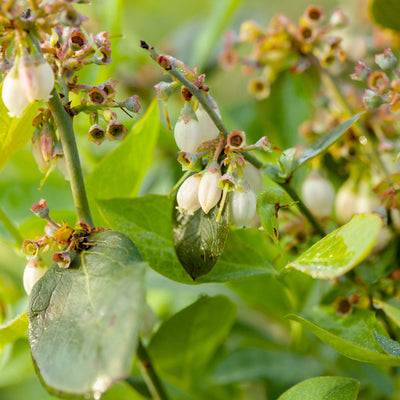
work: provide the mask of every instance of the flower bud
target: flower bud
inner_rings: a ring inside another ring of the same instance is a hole
[[[192,107],[186,102],[185,105],[181,112],[181,114],[176,124],[175,123],[174,134],[175,140],[178,147],[181,151],[191,153],[196,153],[198,148],[203,141],[199,123]]]
[[[251,189],[245,191],[236,191],[232,192],[229,199],[230,209],[230,216],[232,224],[239,228],[245,227],[249,225],[252,221],[256,214],[257,198],[256,193]]]
[[[125,136],[127,132],[127,128],[122,124],[117,121],[113,120],[108,123],[107,128],[107,136],[110,141],[117,140],[122,140]]]
[[[19,79],[17,67],[15,66],[10,70],[6,76],[3,81],[2,90],[2,99],[4,104],[9,111],[9,115],[12,117],[21,117],[24,111],[29,104],[29,101],[22,90],[21,84]]]
[[[40,133],[40,146],[43,158],[43,159],[46,163],[50,162],[52,157],[55,143],[55,136],[49,124],[46,123],[43,127]]]
[[[105,130],[98,124],[94,124],[89,128],[88,135],[88,140],[93,142],[99,145],[104,142],[104,141],[106,137]]]
[[[29,260],[25,268],[23,276],[23,281],[24,289],[29,296],[33,287],[40,278],[44,275],[48,268],[40,256],[38,256]]]
[[[365,108],[370,109],[378,108],[380,106],[384,103],[383,99],[380,95],[369,89],[366,89],[362,97],[362,102]]]
[[[359,61],[359,63],[355,68],[355,72],[349,76],[353,80],[362,82],[366,82],[370,73],[371,73],[371,69],[362,61]]]
[[[311,211],[315,216],[320,217],[326,217],[332,214],[331,213],[335,198],[335,194],[334,189],[332,185],[327,179],[323,178],[320,174],[316,173],[310,173],[306,179],[303,183],[302,188],[303,200],[305,204]]]
[[[200,182],[198,196],[201,207],[206,214],[218,203],[221,197],[222,190],[219,186],[219,182],[221,178],[221,174],[220,169],[217,163],[213,162],[203,175]]]
[[[242,172],[243,170],[243,175],[246,180],[249,184],[252,190],[254,190],[256,194],[257,193],[261,192],[263,188],[263,176],[261,170],[250,164],[243,166]]]
[[[42,218],[47,219],[49,215],[49,209],[47,203],[47,201],[43,198],[37,203],[33,203],[31,209],[31,210],[34,214],[40,218]]]
[[[139,96],[138,95],[134,95],[130,97],[123,102],[123,107],[124,107],[129,111],[137,113],[140,111],[141,107],[138,101]]]
[[[43,154],[41,146],[41,131],[40,129],[36,129],[32,137],[32,154],[37,164],[40,171],[44,173],[48,170],[50,166],[50,162],[45,160],[43,156]]]
[[[199,187],[202,177],[200,174],[195,174],[186,179],[180,187],[177,193],[177,198],[178,208],[180,212],[185,212],[190,215],[200,208],[199,196]]]
[[[34,60],[27,56],[21,58],[18,64],[18,74],[22,90],[28,100],[31,102],[38,100],[48,101],[48,100],[53,89],[55,80],[53,71],[50,65],[44,59]]]
[[[396,57],[390,48],[386,48],[383,53],[375,55],[375,62],[381,69],[386,70],[394,70],[397,66],[398,61]]]
[[[198,120],[200,133],[201,133],[201,138],[202,142],[212,140],[217,138],[219,134],[219,130],[208,114],[200,105],[196,112],[196,115]],[[215,104],[214,112],[215,111],[217,115],[221,118],[220,112]]]

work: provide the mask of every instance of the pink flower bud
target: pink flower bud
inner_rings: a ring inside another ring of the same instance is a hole
[[[22,90],[21,84],[19,79],[17,67],[15,65],[7,74],[3,81],[2,90],[2,99],[4,104],[9,111],[9,115],[12,117],[21,117],[24,111],[29,104],[29,101]]]
[[[31,102],[38,100],[48,101],[50,97],[51,92],[54,87],[54,74],[50,65],[44,60],[33,61],[31,57],[25,56],[21,58],[18,64],[18,71],[21,87],[26,98]]]
[[[48,124],[46,124],[43,128],[40,133],[40,146],[43,158],[43,159],[46,163],[50,162],[52,157],[55,143],[55,137],[54,132],[53,132]]]
[[[185,103],[185,105],[181,112],[181,114],[176,124],[175,123],[174,134],[175,140],[178,147],[181,151],[191,153],[196,153],[198,148],[201,144],[203,140],[200,129],[200,125],[198,121],[195,113],[193,109],[189,103]]]
[[[41,144],[41,134],[40,136],[41,131],[40,129],[36,129],[32,137],[32,154],[37,164],[40,171],[44,173],[48,170],[50,166],[50,162],[44,159]]]
[[[213,162],[203,175],[200,182],[198,196],[201,207],[206,214],[218,203],[221,197],[222,190],[219,186],[219,182],[221,178],[221,173],[219,167],[217,163]]]
[[[177,199],[178,207],[179,211],[188,213],[190,215],[200,208],[200,204],[198,195],[199,191],[199,187],[202,177],[200,174],[195,174],[186,179],[180,187],[177,193]]]
[[[306,179],[303,183],[302,188],[303,199],[305,204],[315,216],[320,217],[326,217],[331,215],[333,204],[334,204],[335,196],[334,188],[330,182],[317,173],[310,173]]]
[[[254,191],[250,189],[251,190],[245,191],[235,191],[231,193],[229,202],[230,208],[230,216],[232,224],[239,228],[247,226],[251,223],[256,214],[257,197]]]
[[[25,268],[23,276],[23,281],[24,289],[29,296],[33,287],[40,278],[44,275],[48,268],[40,256],[38,256],[29,260]]]

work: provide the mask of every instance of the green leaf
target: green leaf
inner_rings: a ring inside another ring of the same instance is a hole
[[[194,280],[210,272],[221,256],[225,245],[229,229],[229,214],[227,204],[224,208],[219,222],[215,221],[219,212],[219,207],[215,207],[206,215],[200,207],[192,216],[178,211],[177,203],[174,204],[172,217],[173,237],[176,254],[182,266],[191,277]]]
[[[324,377],[311,378],[296,385],[281,395],[278,400],[353,400],[357,399],[359,387],[359,382],[356,380],[351,378],[337,377]]]
[[[400,327],[400,312],[399,308],[395,307],[395,306],[381,300],[377,299],[373,299],[374,305],[375,308],[382,309],[383,312],[399,327]]]
[[[298,355],[285,351],[267,350],[259,348],[246,348],[235,351],[227,356],[216,368],[212,374],[213,381],[217,384],[223,385],[240,382],[266,380],[281,385],[290,385],[310,377],[323,373],[323,368],[312,358]]]
[[[299,322],[307,329],[313,333],[321,340],[345,356],[354,360],[370,363],[382,365],[400,366],[400,357],[389,355],[375,339],[373,333],[375,331],[384,336],[388,336],[386,332],[376,319],[375,314],[369,310],[361,309],[354,309],[352,314],[345,317],[338,316],[335,311],[330,307],[314,307],[309,312],[302,314],[302,316],[291,314],[286,317],[290,319]]]
[[[321,137],[317,140],[302,153],[295,164],[291,172],[292,173],[304,164],[319,155],[324,152],[340,138],[361,116],[364,112],[360,112],[334,128],[330,131]]]
[[[375,339],[382,348],[384,351],[393,356],[396,357],[400,358],[400,344],[396,341],[395,341],[390,338],[379,333],[375,331],[373,333]]]
[[[332,279],[341,276],[350,270],[363,260],[369,254],[377,239],[383,224],[381,218],[375,214],[369,213],[356,215],[346,224],[326,236],[315,244],[294,261],[287,265],[310,275],[314,278],[323,279]]]
[[[164,374],[183,387],[189,387],[201,369],[208,362],[231,329],[236,315],[236,309],[233,303],[226,297],[219,295],[214,297],[204,296],[163,323],[153,337],[148,347],[149,352],[157,367]]]
[[[85,181],[88,195],[93,199],[102,198],[112,198],[126,196],[135,196],[139,189],[142,180],[147,169],[151,164],[156,143],[159,131],[159,123],[157,102],[153,101],[146,113],[121,144],[100,161]]]
[[[34,131],[34,127],[32,126],[32,122],[37,112],[38,107],[36,102],[31,104],[25,109],[22,118],[13,118],[8,115],[8,110],[0,97],[0,171],[2,170],[13,154],[24,147],[30,140]],[[2,89],[2,83],[0,86],[0,93]]]
[[[110,226],[127,234],[136,244],[144,259],[155,271],[168,278],[179,282],[186,283],[221,282],[229,280],[236,280],[262,274],[270,274],[274,271],[269,262],[275,255],[271,245],[262,232],[249,230],[231,231],[228,236],[223,255],[210,273],[193,281],[181,266],[174,249],[172,233],[172,213],[173,201],[165,196],[149,195],[137,198],[98,200],[97,205],[102,216]],[[252,257],[248,256],[251,251]]]
[[[55,262],[34,287],[29,300],[28,314],[29,324],[29,337],[32,355],[37,370],[47,389],[60,395],[77,395],[97,398],[115,382],[128,376],[137,345],[145,294],[144,285],[144,271],[146,266],[133,242],[120,232],[106,231],[91,236],[90,240],[94,245],[76,257],[68,269],[59,268]]]
[[[389,28],[400,32],[400,21],[398,17],[400,14],[400,4],[398,0],[371,0],[369,5],[369,9],[372,20],[377,24],[381,25],[385,28]]]
[[[27,316],[26,312],[24,312],[11,321],[6,324],[0,326],[0,353],[5,344],[11,343],[15,341],[26,333],[28,328],[28,323]]]

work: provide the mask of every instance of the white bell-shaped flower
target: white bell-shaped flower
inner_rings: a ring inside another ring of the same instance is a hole
[[[27,294],[30,295],[32,289],[36,282],[44,275],[48,268],[40,257],[35,257],[30,259],[27,264],[24,271],[23,278],[23,282],[24,288]]]
[[[263,176],[261,170],[257,168],[251,164],[249,164],[244,167],[243,168],[243,175],[246,180],[249,184],[251,188],[252,189],[257,193],[261,192],[263,188]]]
[[[221,173],[218,164],[215,162],[213,162],[203,175],[200,182],[198,196],[201,207],[206,214],[219,202],[222,193],[222,189],[218,185],[221,178]]]
[[[174,135],[176,143],[179,149],[184,152],[192,153],[196,153],[198,148],[203,140],[201,135],[200,126],[195,113],[193,109],[187,101],[182,109],[180,116],[174,128]]]
[[[30,103],[28,99],[25,95],[22,89],[18,74],[18,68],[14,65],[3,80],[2,91],[2,99],[4,104],[9,111],[9,115],[12,117],[21,117],[24,111],[29,104]]]
[[[195,174],[186,179],[180,187],[177,193],[177,199],[178,207],[179,211],[188,213],[190,215],[200,208],[200,204],[198,195],[199,191],[199,187],[202,176],[199,174]]]
[[[305,204],[315,216],[320,217],[326,217],[331,215],[332,209],[335,199],[335,192],[333,187],[331,183],[326,179],[317,173],[313,172],[314,173],[310,173],[303,183],[302,188],[303,200]]]
[[[196,112],[196,115],[199,123],[199,127],[201,134],[201,138],[202,142],[208,141],[217,138],[219,134],[219,131],[215,124],[210,117],[206,111],[201,107],[199,107]],[[220,118],[221,116],[219,111],[217,107],[214,111],[215,111]]]
[[[257,197],[255,191],[251,189],[244,191],[235,191],[231,193],[229,202],[230,208],[230,213],[231,223],[237,227],[237,228],[241,228],[250,225],[252,221],[256,214],[257,204]]]

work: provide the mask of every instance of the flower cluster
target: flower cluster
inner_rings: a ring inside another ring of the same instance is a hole
[[[225,41],[223,50],[220,56],[220,64],[226,68],[232,68],[238,63],[242,64],[245,73],[249,74],[257,70],[261,70],[260,75],[249,83],[249,92],[260,100],[269,96],[270,86],[280,71],[289,68],[295,73],[299,73],[307,69],[314,64],[319,63],[325,66],[330,65],[337,60],[342,62],[346,60],[346,55],[341,46],[341,38],[334,36],[332,31],[347,24],[347,18],[340,9],[335,10],[331,15],[328,21],[324,23],[325,17],[323,9],[318,6],[309,6],[300,18],[297,24],[284,15],[280,14],[274,16],[267,27],[259,26],[255,21],[246,21],[241,26],[239,37],[235,37],[231,32],[225,35]],[[242,57],[237,49],[237,44],[248,43],[252,45],[252,53]]]
[[[51,250],[59,250],[64,247],[64,250],[53,253],[53,261],[57,263],[60,268],[68,268],[71,264],[76,254],[83,250],[86,250],[93,245],[89,240],[90,236],[98,232],[105,231],[100,227],[93,229],[84,222],[77,223],[75,227],[71,227],[64,221],[60,224],[54,221],[50,216],[49,209],[45,199],[41,199],[38,203],[33,204],[31,210],[39,217],[44,219],[48,222],[45,228],[45,235],[34,240],[24,240],[22,250],[28,259],[28,263],[25,269],[24,276],[24,287],[28,294],[37,280],[46,272],[47,268],[42,258],[41,254]]]

